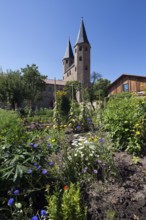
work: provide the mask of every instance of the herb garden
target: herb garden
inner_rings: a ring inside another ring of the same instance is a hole
[[[57,92],[55,105],[53,110],[45,109],[36,110],[30,115],[26,108],[23,112],[0,109],[0,219],[3,220],[91,220],[105,219],[109,220],[116,219],[145,219],[146,213],[146,164],[145,159],[146,137],[146,101],[145,97],[138,97],[132,94],[124,94],[112,97],[104,103],[99,102],[95,110],[88,106],[85,101],[79,104],[73,100],[69,103],[66,98],[66,92]]]

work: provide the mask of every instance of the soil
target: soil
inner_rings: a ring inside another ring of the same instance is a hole
[[[99,183],[96,182],[90,186],[88,193],[88,197],[90,201],[89,215],[89,219],[96,220],[100,219],[109,220],[146,220],[146,157],[140,158],[136,161],[137,160],[133,161],[133,157],[125,152],[121,152],[117,153],[114,153],[113,157],[114,157],[115,164],[118,174],[114,180],[113,178],[106,183],[99,182]]]

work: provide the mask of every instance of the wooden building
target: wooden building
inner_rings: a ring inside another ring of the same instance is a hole
[[[131,75],[127,74],[123,74],[112,83],[110,85],[108,89],[108,94],[111,95],[118,94],[124,92],[133,92],[138,94],[141,95],[145,94],[146,88],[146,78],[145,76]]]

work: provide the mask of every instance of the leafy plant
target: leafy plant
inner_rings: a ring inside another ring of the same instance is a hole
[[[48,204],[47,209],[49,216],[49,220],[68,220],[68,219],[72,220],[76,219],[80,220],[84,220],[87,219],[87,212],[86,208],[83,204],[81,200],[81,194],[79,184],[74,184],[72,183],[68,186],[64,186],[64,190],[63,193],[58,191],[56,192],[52,195],[47,196],[47,200]]]
[[[134,95],[129,94],[125,95],[123,94],[121,95],[115,96],[110,99],[107,104],[103,113],[103,122],[106,130],[110,132],[112,138],[115,144],[115,148],[125,150],[132,153],[137,153],[141,151],[143,149],[146,138],[144,137],[146,136],[145,123],[146,116],[145,112],[146,108],[145,99],[141,99],[138,97]]]

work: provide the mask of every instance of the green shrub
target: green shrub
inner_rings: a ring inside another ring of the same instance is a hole
[[[27,136],[23,127],[23,122],[17,113],[13,111],[8,110],[4,110],[0,109],[0,142],[5,142],[5,141],[10,144],[17,143],[21,143],[26,139],[26,135]]]
[[[103,113],[103,122],[106,130],[110,132],[112,138],[115,144],[115,149],[125,150],[132,153],[137,153],[141,151],[145,144],[146,136],[145,122],[146,116],[146,103],[145,98],[141,98],[134,95],[128,94],[127,95],[121,94],[123,95],[118,95],[111,98],[106,105],[105,109]]]
[[[68,186],[64,186],[64,191],[58,191],[54,192],[54,194],[50,196],[47,196],[47,200],[48,204],[47,208],[49,217],[48,219],[51,220],[86,220],[87,218],[87,210],[81,199],[81,195],[80,188],[79,184],[74,184],[72,183]]]

